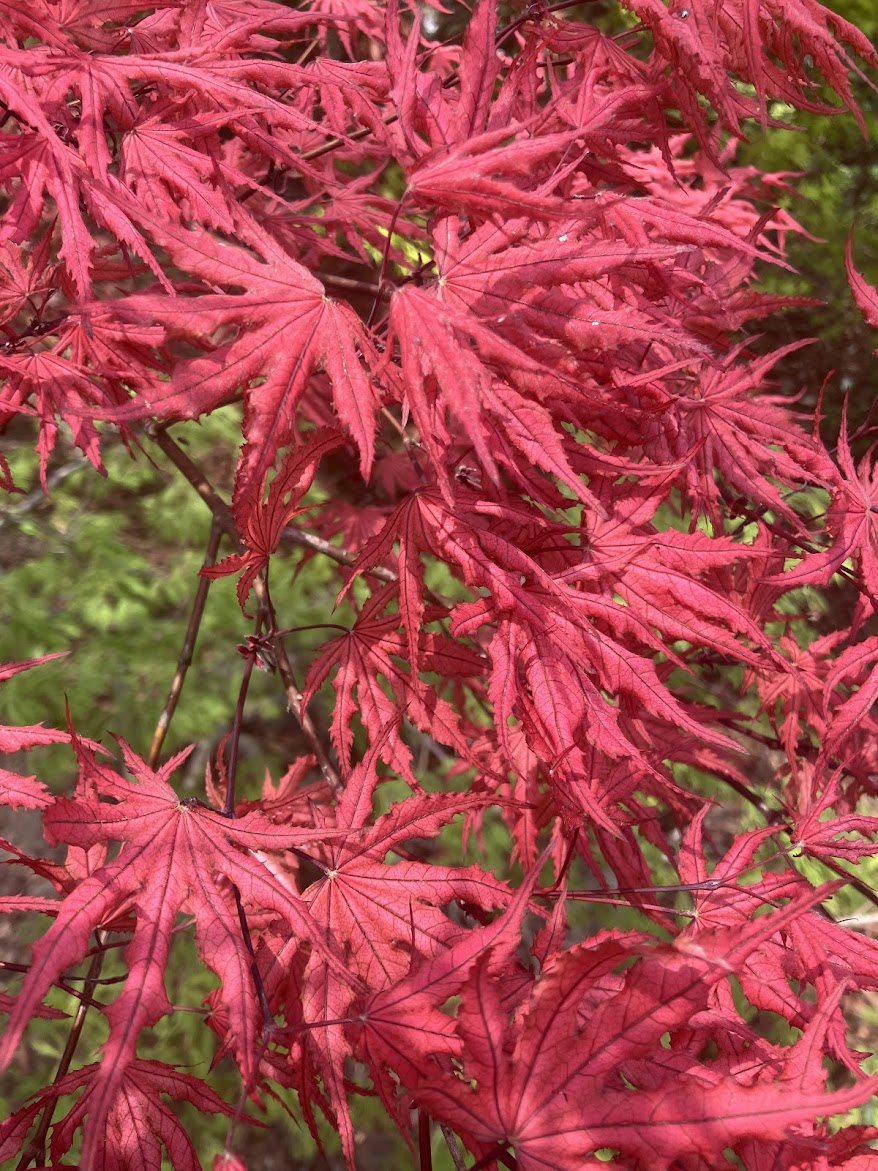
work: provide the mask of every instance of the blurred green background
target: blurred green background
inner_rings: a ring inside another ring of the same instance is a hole
[[[804,391],[800,409],[813,411],[823,379],[834,373],[824,396],[824,439],[831,446],[837,437],[843,399],[848,396],[852,428],[862,424],[876,401],[875,331],[865,325],[850,295],[844,268],[844,251],[849,234],[853,232],[853,257],[858,271],[875,286],[878,279],[878,93],[864,81],[856,78],[852,86],[870,134],[866,139],[850,116],[824,117],[799,114],[778,103],[771,112],[778,121],[795,123],[797,129],[771,129],[763,138],[758,132],[739,150],[739,161],[754,165],[761,173],[794,172],[790,181],[796,192],[778,201],[816,241],[790,235],[789,258],[797,272],[772,271],[764,273],[763,288],[791,295],[816,297],[826,302],[822,308],[791,309],[753,327],[764,332],[760,348],[773,349],[802,337],[815,337],[815,343],[790,356],[778,370],[783,391],[792,394]],[[828,6],[862,30],[875,43],[878,39],[878,6],[870,0],[834,0]]]

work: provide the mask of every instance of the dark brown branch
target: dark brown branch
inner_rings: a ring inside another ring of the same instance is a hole
[[[154,441],[202,498],[223,530],[230,537],[236,551],[244,552],[231,510],[222,499],[202,471],[166,431],[154,423],[148,423],[145,431]],[[288,709],[298,723],[308,745],[329,785],[337,795],[343,790],[343,784],[319,736],[311,718],[302,705],[302,697],[282,637],[274,638],[274,647],[278,669],[286,694]],[[260,606],[270,613],[270,606],[263,579],[257,578],[254,584],[254,591]]]
[[[16,1166],[15,1171],[24,1171],[33,1161],[42,1166],[46,1160],[46,1141],[52,1122],[57,1101],[57,1096],[49,1101],[43,1109],[37,1129]],[[82,1033],[91,1000],[80,1000],[73,1024],[68,1035],[64,1050],[53,1080],[53,1086],[57,1086],[68,1072]],[[105,953],[101,950],[93,956],[84,982],[87,988],[93,986],[97,981],[101,971]],[[103,932],[97,932],[99,940]]]
[[[162,747],[181,694],[188,670],[192,662],[195,644],[203,616],[208,593],[212,579],[205,577],[199,577],[188,624],[173,680],[164,706],[155,729],[147,760],[150,768],[157,768]],[[204,566],[214,565],[223,529],[222,523],[217,515],[213,513]]]

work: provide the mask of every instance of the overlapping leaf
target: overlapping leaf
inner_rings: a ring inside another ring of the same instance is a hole
[[[176,915],[184,909],[195,916],[197,942],[207,964],[216,972],[232,1014],[232,1036],[236,1055],[245,1070],[251,1069],[260,1021],[246,952],[241,948],[240,925],[235,906],[235,888],[249,906],[271,911],[297,937],[323,953],[325,963],[344,977],[346,970],[300,900],[279,884],[249,851],[293,844],[305,844],[314,837],[310,831],[276,826],[258,812],[232,821],[193,802],[182,803],[167,781],[182,759],[178,756],[155,774],[125,746],[125,762],[137,782],[128,781],[101,765],[81,742],[77,749],[98,793],[115,799],[117,804],[80,800],[59,800],[45,818],[46,834],[53,840],[84,846],[118,840],[125,844],[117,857],[80,883],[59,906],[54,925],[34,948],[32,964],[0,1046],[0,1065],[8,1067],[27,1021],[59,974],[87,954],[91,933],[123,910],[133,909],[136,919],[135,933],[124,954],[130,971],[122,994],[105,1009],[111,1030],[91,1097],[85,1163],[95,1151],[124,1074],[135,1058],[138,1033],[172,1010],[163,983]]]

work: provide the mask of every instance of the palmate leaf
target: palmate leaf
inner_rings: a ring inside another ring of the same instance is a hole
[[[663,1171],[683,1154],[708,1154],[708,1144],[729,1146],[756,1134],[764,1141],[787,1137],[796,1124],[864,1102],[876,1089],[874,1077],[838,1094],[816,1093],[814,1084],[757,1086],[699,1066],[692,1054],[686,1057],[686,1077],[678,1072],[656,1090],[637,1086],[639,1061],[649,1055],[653,1078],[661,1079],[663,1033],[679,1031],[707,1000],[713,987],[736,972],[752,951],[828,895],[825,891],[809,891],[743,931],[705,932],[696,947],[681,940],[673,949],[645,947],[642,938],[609,932],[556,957],[511,1021],[500,1000],[500,984],[483,963],[473,973],[458,1012],[458,1034],[463,1042],[464,1077],[422,1078],[413,1089],[420,1104],[463,1134],[478,1153],[512,1144],[518,1165],[528,1171],[575,1170],[588,1155],[608,1145]],[[787,1060],[787,1068],[801,1078],[801,1056],[806,1066],[812,1043],[807,1035]],[[820,1032],[838,1002],[829,1002],[810,1028]],[[613,971],[635,955],[639,960],[617,977]],[[623,1078],[637,1088],[636,1093],[624,1088]]]
[[[689,456],[685,484],[694,508],[714,518],[719,515],[719,492],[713,472],[716,468],[735,491],[786,518],[793,526],[800,524],[794,511],[783,499],[772,479],[825,483],[833,481],[836,472],[823,449],[800,428],[790,413],[764,393],[757,402],[753,394],[769,370],[787,354],[809,343],[801,341],[739,367],[729,358],[720,365],[706,362],[695,378],[683,377],[644,387],[644,404],[651,402],[653,419],[647,427],[644,449],[657,464]]]
[[[730,599],[697,579],[714,568],[750,556],[748,547],[719,536],[710,538],[700,533],[659,532],[651,522],[660,492],[654,484],[632,489],[626,503],[614,505],[608,517],[585,516],[586,531],[580,536],[585,554],[579,562],[555,576],[557,583],[580,583],[587,592],[618,593],[632,611],[670,640],[684,640],[694,646],[708,646],[755,666],[763,665],[771,648],[760,626]],[[763,653],[755,653],[731,635],[745,635]]]
[[[38,448],[41,459],[41,469],[44,476],[47,462],[55,447],[58,433],[57,415],[62,415],[69,423],[74,443],[86,456],[95,468],[102,469],[99,445],[99,432],[91,417],[96,408],[114,410],[120,402],[126,402],[128,396],[120,391],[108,393],[104,385],[96,383],[80,365],[50,352],[0,355],[0,368],[4,383],[0,404],[0,418],[12,419],[29,399],[35,400],[41,427]]]
[[[123,745],[123,758],[135,781],[126,780],[99,762],[83,742],[73,739],[82,765],[96,792],[118,803],[60,799],[45,816],[46,838],[85,847],[102,842],[123,842],[119,856],[82,881],[59,905],[54,925],[34,947],[32,963],[0,1044],[0,1068],[9,1067],[26,1024],[59,974],[88,954],[91,933],[124,911],[135,913],[134,935],[124,952],[129,971],[123,992],[104,1010],[111,1030],[89,1100],[89,1112],[82,1161],[90,1167],[123,1080],[134,1058],[139,1032],[173,1010],[165,991],[164,979],[176,916],[183,910],[195,916],[197,943],[205,961],[220,979],[223,1000],[231,1013],[230,1041],[246,1077],[252,1072],[261,1018],[233,893],[236,888],[247,906],[272,912],[292,934],[322,954],[327,967],[345,979],[348,972],[298,897],[281,885],[250,851],[313,842],[314,831],[277,826],[259,812],[234,820],[177,797],[167,780],[189,752],[177,756],[155,773]]]
[[[324,428],[309,437],[305,446],[288,456],[277,476],[271,481],[266,499],[255,502],[248,496],[238,502],[239,531],[247,552],[243,554],[233,554],[215,566],[201,568],[201,577],[216,578],[243,571],[237,587],[238,601],[243,611],[257,575],[268,565],[271,554],[276,550],[284,530],[291,520],[301,512],[300,501],[312,484],[321,457],[344,442],[338,431]]]
[[[318,864],[323,875],[302,894],[315,923],[323,927],[327,940],[343,941],[345,960],[353,980],[343,981],[315,954],[305,972],[301,1011],[309,1025],[306,1044],[314,1049],[324,1086],[336,1111],[345,1154],[355,1166],[353,1132],[341,1072],[353,1049],[344,1017],[363,1017],[352,1010],[355,1000],[383,990],[393,990],[389,1003],[400,1004],[399,986],[414,965],[425,962],[433,979],[450,954],[480,934],[458,924],[443,911],[447,904],[458,904],[483,915],[526,899],[529,883],[518,893],[479,868],[432,865],[404,859],[392,862],[388,855],[408,840],[432,837],[458,813],[485,806],[494,799],[488,795],[416,795],[396,804],[372,823],[373,796],[379,779],[374,769],[379,750],[377,745],[352,773],[336,808],[335,825],[345,836],[336,846],[327,845]],[[511,912],[515,930],[520,916]]]
[[[414,954],[408,973],[364,999],[356,1024],[359,1028],[358,1049],[367,1061],[380,1092],[388,1088],[386,1069],[391,1069],[407,1087],[420,1083],[424,1065],[432,1066],[437,1056],[458,1056],[461,1050],[451,1017],[438,1008],[463,989],[473,969],[481,962],[494,973],[509,974],[521,940],[521,927],[538,876],[539,864],[527,872],[519,889],[512,894],[503,913],[487,925],[458,933],[451,945],[441,949],[431,960]]]
[[[523,351],[503,340],[470,313],[449,307],[426,291],[409,287],[394,297],[390,317],[391,336],[398,342],[406,389],[405,404],[410,411],[439,475],[439,482],[449,500],[452,496],[447,471],[447,453],[453,442],[445,417],[447,413],[465,425],[485,472],[499,482],[500,476],[493,454],[499,430],[506,433],[513,448],[532,460],[537,466],[554,475],[580,499],[594,505],[593,497],[580,477],[573,473],[562,439],[549,413],[533,398],[522,395],[513,384],[523,376],[541,376],[540,367]],[[499,380],[493,370],[500,368],[507,377]]]
[[[237,230],[250,247],[224,243],[203,231],[150,223],[151,232],[181,268],[210,284],[244,288],[240,294],[205,293],[194,299],[145,294],[128,298],[120,307],[121,315],[130,320],[150,319],[162,323],[170,336],[185,337],[210,349],[208,355],[177,363],[169,388],[158,383],[129,408],[103,416],[134,418],[156,413],[165,418],[198,418],[244,390],[246,443],[238,469],[235,498],[256,501],[280,446],[288,441],[294,427],[295,411],[308,387],[310,376],[320,367],[329,374],[339,418],[359,449],[361,472],[368,477],[373,458],[378,398],[362,361],[378,363],[363,327],[350,308],[327,297],[320,282],[243,213],[237,216]],[[232,340],[213,347],[209,343],[218,330],[235,332]],[[258,388],[249,384],[261,378]]]
[[[26,307],[29,298],[43,296],[50,290],[55,273],[50,261],[51,233],[46,233],[27,254],[7,241],[0,242],[0,325],[12,320]]]
[[[382,758],[416,788],[418,784],[411,770],[411,751],[400,736],[403,718],[441,742],[453,747],[465,759],[469,757],[466,723],[451,704],[416,676],[417,666],[457,677],[478,676],[485,668],[482,660],[463,646],[421,631],[411,614],[404,616],[405,627],[417,640],[412,646],[400,629],[400,614],[384,615],[384,607],[396,598],[396,587],[388,587],[367,602],[350,631],[328,640],[309,670],[303,691],[303,704],[309,704],[320,687],[334,673],[335,704],[330,734],[344,770],[348,770],[354,741],[353,718],[357,714],[373,744],[377,744]],[[400,598],[404,604],[416,596],[409,583],[408,591],[401,585]],[[408,660],[410,669],[398,662]]]
[[[343,941],[349,969],[372,991],[390,986],[406,974],[415,955],[429,960],[443,953],[464,930],[443,912],[445,905],[455,902],[487,912],[507,906],[514,893],[507,885],[478,867],[451,867],[406,860],[388,861],[388,854],[403,843],[418,838],[432,838],[457,815],[494,802],[492,794],[418,794],[393,805],[382,817],[372,820],[372,801],[378,779],[373,764],[377,749],[365,761],[355,769],[336,808],[334,824],[345,836],[323,847],[319,864],[323,876],[309,886],[302,897],[315,923],[321,924],[328,940]]]
[[[138,1059],[132,1062],[123,1073],[105,1119],[100,1141],[90,1164],[95,1171],[142,1171],[144,1167],[160,1166],[163,1147],[175,1171],[201,1171],[195,1148],[177,1116],[162,1099],[162,1094],[180,1102],[188,1102],[203,1113],[233,1115],[235,1111],[200,1080],[163,1063]],[[84,1089],[76,1104],[53,1127],[50,1148],[53,1166],[64,1166],[60,1162],[73,1146],[75,1134],[93,1114],[102,1112],[101,1066],[95,1062],[68,1074],[0,1125],[0,1158],[19,1149],[23,1138],[40,1112],[59,1098]]]
[[[878,463],[874,458],[874,448],[867,453],[857,466],[850,451],[846,408],[844,409],[836,457],[841,468],[833,478],[831,489],[831,503],[826,515],[827,528],[832,538],[832,544],[824,552],[805,556],[792,570],[768,579],[771,584],[792,588],[807,584],[825,585],[850,557],[854,561],[862,587],[873,599],[878,599]]]

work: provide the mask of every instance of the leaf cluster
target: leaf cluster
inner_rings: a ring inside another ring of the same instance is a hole
[[[865,1104],[878,1085],[848,1029],[854,997],[878,989],[878,944],[837,908],[876,901],[867,881],[876,846],[878,477],[845,414],[833,446],[776,390],[776,368],[808,340],[758,348],[752,326],[803,300],[759,288],[765,266],[784,271],[797,220],[769,204],[779,181],[737,156],[737,142],[784,108],[863,119],[850,76],[878,65],[867,37],[814,0],[624,0],[618,25],[599,6],[533,3],[502,22],[489,0],[454,16],[440,42],[432,9],[374,0],[286,7],[272,1],[0,5],[0,371],[0,432],[32,427],[42,488],[70,475],[85,508],[98,472],[110,491],[178,500],[166,603],[175,621],[181,580],[193,582],[190,622],[153,742],[100,744],[107,725],[47,709],[38,725],[10,713],[0,730],[2,804],[37,814],[47,849],[0,840],[24,889],[0,897],[0,912],[49,923],[27,952],[2,962],[13,975],[0,1069],[20,1065],[32,1027],[70,1029],[56,1073],[0,1123],[0,1156],[19,1167],[198,1167],[186,1111],[230,1123],[216,1167],[242,1167],[243,1135],[269,1100],[295,1112],[318,1144],[329,1127],[349,1168],[359,1162],[354,1100],[368,1096],[427,1171],[440,1133],[455,1169],[867,1168],[877,1132],[860,1121],[829,1122]],[[51,563],[92,557],[95,581],[32,661],[10,661],[0,682],[92,642],[96,630],[138,626],[138,526],[83,550],[75,516],[50,515]],[[166,737],[203,623],[226,637],[215,696],[189,735],[212,746],[202,782],[188,747],[167,755]],[[254,701],[270,690],[290,715],[298,748],[258,779],[240,763]],[[237,1072],[241,1098],[233,1103],[185,1055],[155,1050],[185,1013],[215,1040],[214,1063]],[[0,464],[11,520],[25,531],[34,499],[12,441]],[[63,792],[20,764],[26,751],[62,750],[78,779]],[[817,633],[809,604],[842,580],[855,598],[847,621]],[[174,947],[197,952],[197,1004],[176,999]],[[848,276],[859,312],[878,326],[878,297],[848,252]],[[98,1052],[75,1057],[87,1018],[106,1030]],[[236,578],[237,616],[206,601]],[[159,470],[120,467],[121,450],[146,453]],[[94,700],[99,709],[117,688],[114,664]],[[60,992],[78,1004],[74,1021],[58,1023]],[[40,591],[25,565],[16,588]]]

